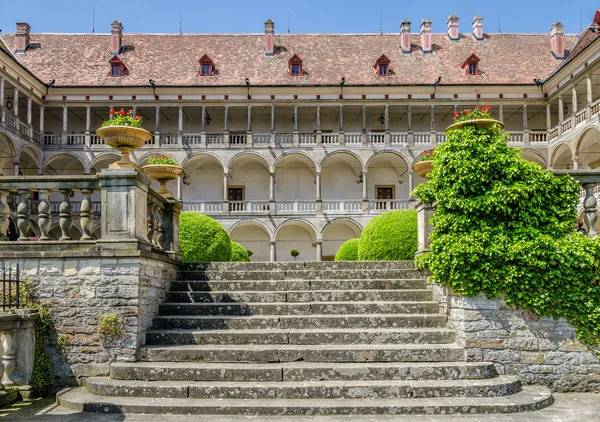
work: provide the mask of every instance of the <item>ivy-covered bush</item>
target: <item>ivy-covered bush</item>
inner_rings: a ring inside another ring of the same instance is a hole
[[[417,215],[415,210],[398,210],[385,213],[371,220],[362,233],[359,241],[358,250],[358,259],[362,261],[391,260],[412,260],[417,249]]]
[[[508,134],[501,133],[498,125],[479,129],[472,125],[467,125],[462,128],[448,133],[447,140],[435,150],[433,170],[428,177],[428,183],[418,186],[412,194],[426,202],[437,202],[437,208],[430,222],[434,227],[431,239],[431,252],[417,259],[417,266],[431,271],[433,280],[451,287],[455,293],[466,295],[486,294],[490,298],[503,294],[508,304],[542,315],[553,317],[564,317],[576,327],[579,340],[590,345],[598,345],[600,338],[600,246],[599,241],[574,231],[579,185],[570,176],[558,177],[521,157],[518,149],[508,148]]]
[[[227,261],[231,260],[232,245],[228,234],[224,228],[215,220],[207,216],[193,212],[184,212],[180,214],[179,227],[180,252],[184,262],[218,262]]]
[[[233,262],[250,262],[250,259],[246,250],[242,245],[232,240],[231,245],[231,259],[229,259]]]
[[[342,244],[335,256],[335,261],[358,261],[358,249],[359,239],[351,239]]]

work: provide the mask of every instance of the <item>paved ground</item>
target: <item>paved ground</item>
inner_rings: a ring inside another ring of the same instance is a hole
[[[455,421],[484,422],[600,422],[600,393],[574,393],[566,394],[554,393],[555,405],[537,412],[503,415],[419,416],[390,417],[382,416],[374,417],[366,416],[344,417],[309,417],[305,418],[293,417],[250,417],[178,416],[130,415],[119,415],[87,414],[71,411],[57,406],[52,398],[43,399],[30,402],[19,402],[8,408],[0,409],[0,421],[65,422],[85,421],[90,422],[118,422],[122,421],[133,422],[182,422],[204,420],[218,422],[266,421],[270,422],[281,421],[305,421],[309,420],[329,422],[340,421],[378,422],[387,421],[445,422]]]

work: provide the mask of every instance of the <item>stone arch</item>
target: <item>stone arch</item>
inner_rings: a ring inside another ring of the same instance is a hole
[[[272,169],[275,175],[275,199],[286,201],[316,201],[316,165],[313,159],[303,152],[293,152],[284,154],[277,158]]]
[[[232,196],[228,199],[241,200],[255,200],[268,201],[270,197],[270,166],[266,159],[260,154],[252,152],[243,152],[233,157],[228,163],[225,171],[229,176],[228,184],[230,188],[237,188],[237,192],[230,192],[237,196]],[[241,198],[238,196],[241,189]]]
[[[550,162],[551,168],[556,169],[565,169],[573,167],[573,153],[571,148],[567,142],[564,142],[559,144],[553,149]]]
[[[225,171],[229,171],[236,161],[247,157],[251,157],[263,163],[268,171],[271,172],[271,165],[268,161],[261,153],[253,151],[244,151],[234,155],[227,163],[224,167]]]
[[[288,261],[295,260],[290,256],[291,249],[296,249],[301,253],[297,260],[302,261],[312,261],[317,260],[317,240],[320,240],[318,236],[318,231],[313,224],[306,220],[298,218],[293,218],[285,221],[279,225],[275,231],[274,236],[276,243],[276,256],[278,261]]]
[[[236,222],[229,230],[229,234],[231,239],[241,244],[246,249],[252,250],[253,254],[251,258],[252,261],[270,261],[270,244],[273,239],[273,234],[271,230],[266,224],[259,220],[255,219],[248,219]]]
[[[224,163],[222,162],[220,157],[214,153],[212,152],[204,151],[200,151],[202,152],[198,152],[188,155],[180,164],[181,168],[185,168],[189,162],[194,160],[202,156],[212,157],[213,158],[220,163],[222,168],[224,169],[225,167]]]
[[[201,152],[188,157],[181,165],[187,179],[187,184],[184,185],[182,193],[183,201],[187,203],[198,202],[222,202],[224,198],[224,168],[221,159],[214,154],[210,153]],[[210,183],[205,182],[210,180]]]
[[[412,165],[409,161],[401,152],[395,150],[387,149],[383,149],[385,150],[378,151],[376,152],[368,158],[367,162],[365,164],[365,169],[369,170],[368,169],[368,168],[373,160],[382,155],[388,154],[392,154],[397,156],[403,160],[406,164],[407,167],[413,166]],[[414,162],[416,159],[412,161],[414,165]]]
[[[14,172],[14,164],[17,158],[15,146],[12,139],[6,134],[0,131],[0,175],[7,176],[12,176]]]
[[[367,178],[367,193],[369,198],[376,199],[388,199],[386,200],[408,199],[410,191],[410,178],[409,173],[411,168],[406,157],[397,151],[383,150],[371,156],[366,164]],[[384,189],[384,195],[380,197],[379,192]],[[422,180],[416,175],[417,183]]]
[[[304,152],[302,151],[292,151],[288,152],[285,152],[275,159],[271,171],[274,172],[276,168],[281,162],[286,160],[293,156],[301,156],[303,157],[311,163],[314,168],[316,173],[317,167],[318,169],[317,164],[314,159]]]
[[[83,175],[86,167],[85,163],[75,154],[67,152],[59,152],[48,157],[44,162],[42,166],[42,170],[44,174],[57,175],[71,174],[74,175]],[[62,163],[62,168],[55,168],[53,167],[49,169],[50,164],[57,161],[68,157],[68,161]],[[81,171],[78,167],[79,163],[81,166]]]
[[[590,168],[593,169],[600,167],[600,131],[597,126],[592,126],[581,132],[575,144],[575,156],[581,168],[586,169]]]
[[[532,148],[523,148],[520,154],[522,157],[529,161],[534,162],[538,164],[543,168],[548,168],[548,162],[547,158],[544,154],[537,150]]]
[[[323,228],[321,232],[321,237],[323,241],[323,260],[333,260],[341,245],[348,240],[355,238],[359,238],[363,229],[359,223],[349,218],[340,217],[329,221]]]
[[[97,172],[102,169],[108,168],[107,161],[112,160],[117,161],[121,156],[117,153],[111,152],[108,152],[97,155],[91,162],[90,165],[90,169],[91,173]]]
[[[321,198],[325,200],[361,200],[363,196],[362,193],[361,179],[364,169],[364,164],[356,154],[346,151],[337,151],[327,155],[320,163],[321,175]]]
[[[326,161],[332,157],[339,154],[344,154],[349,155],[355,158],[358,162],[360,165],[361,171],[365,171],[365,164],[361,158],[357,154],[352,151],[346,150],[338,150],[330,152],[326,155],[322,159],[318,164],[318,170],[321,171],[325,162]]]
[[[40,152],[36,150],[33,146],[25,145],[20,149],[19,156],[19,168],[23,175],[39,175],[41,167],[40,164]]]

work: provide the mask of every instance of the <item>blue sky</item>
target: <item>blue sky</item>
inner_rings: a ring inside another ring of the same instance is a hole
[[[301,1],[235,0],[224,0],[211,2],[204,0],[131,1],[63,0],[26,0],[19,1],[3,0],[0,15],[0,27],[4,33],[14,33],[17,20],[30,23],[33,32],[49,32],[88,33],[92,32],[93,12],[95,8],[95,24],[96,32],[106,33],[110,31],[110,23],[115,19],[122,20],[125,32],[175,33],[179,31],[179,17],[182,10],[183,33],[255,33],[263,31],[263,22],[268,18],[274,19],[277,33],[288,32],[288,11],[291,33],[374,33],[379,31],[380,13],[383,17],[383,32],[388,33],[398,33],[401,19],[408,18],[413,22],[413,31],[417,32],[422,19],[428,18],[432,21],[434,32],[445,32],[447,17],[454,13],[460,17],[460,32],[470,32],[473,15],[479,14],[484,16],[484,32],[497,32],[499,8],[502,32],[548,32],[552,23],[561,20],[567,33],[579,33],[581,4],[583,27],[590,23],[597,7],[600,8],[600,2],[588,0],[563,1],[555,0],[458,1],[446,0],[415,1],[395,0],[382,2],[359,0],[305,0]]]

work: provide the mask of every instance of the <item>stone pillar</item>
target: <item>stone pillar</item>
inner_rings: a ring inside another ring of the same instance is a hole
[[[317,261],[320,262],[323,260],[323,240],[321,239],[317,239]]]
[[[4,107],[5,84],[5,80],[4,77],[0,75],[0,109],[1,111]]]
[[[367,130],[366,129],[367,125],[366,114],[366,106],[364,103],[362,106],[362,131],[364,134]]]
[[[362,173],[362,181],[363,201],[363,213],[365,214],[369,212],[369,208],[368,189],[367,177],[367,173],[366,171]]]
[[[547,130],[550,130],[552,128],[551,115],[551,106],[552,105],[548,104],[546,106],[546,124]]]
[[[15,340],[13,336],[13,330],[7,330],[2,332],[2,347],[3,351],[2,358],[2,363],[4,367],[3,375],[2,380],[2,384],[6,387],[10,387],[15,386],[15,383],[11,377],[14,371],[16,362],[16,344]]]
[[[591,75],[588,75],[586,79],[587,89],[587,103],[588,105],[592,103],[593,101],[593,87],[592,82]]]
[[[32,99],[28,97],[27,100],[27,124],[30,128],[32,125]]]
[[[577,98],[576,86],[574,85],[572,88],[572,113],[574,116],[577,112],[578,111]]]
[[[68,131],[68,107],[65,105],[63,105],[63,117],[62,128],[62,132],[66,134]]]
[[[321,201],[321,172],[317,172],[316,175],[316,199],[317,201]]]
[[[249,104],[247,108],[248,112],[247,127],[247,131],[248,133],[252,133],[252,114],[251,109],[253,108]]]
[[[225,106],[224,125],[224,132],[227,133],[229,132],[229,111],[228,106]]]
[[[412,107],[410,103],[407,108],[407,129],[409,133],[412,132]]]
[[[500,122],[504,122],[504,121],[503,104],[499,104],[499,120]]]
[[[558,99],[558,107],[559,107],[558,111],[559,119],[559,123],[562,123],[564,120],[564,104],[562,96],[559,96]]]
[[[414,189],[414,172],[411,168],[411,170],[409,170],[409,196]]]
[[[276,243],[275,241],[271,241],[270,244],[270,262],[275,262],[276,260]]]
[[[15,86],[14,89],[13,108],[13,113],[15,117],[18,117],[19,111],[18,107],[19,97],[19,88]]]
[[[527,104],[524,104],[523,107],[523,128],[524,130],[528,130],[528,119]]]
[[[384,128],[385,132],[389,132],[389,106],[387,103],[384,107]]]
[[[205,106],[202,106],[202,113],[201,132],[204,133],[206,132],[206,125],[207,121],[206,117],[207,115]]]
[[[418,249],[415,256],[420,256],[430,251],[429,247],[431,243],[430,236],[434,228],[429,223],[429,219],[433,216],[434,208],[432,204],[419,201],[416,205],[418,224]]]
[[[294,117],[293,115],[294,132],[297,133],[298,131],[298,106],[296,103],[294,106]]]
[[[344,132],[343,119],[343,107],[341,104],[339,107],[339,132],[342,133]]]
[[[137,117],[137,105],[134,104],[132,107],[132,115],[134,118]]]
[[[435,107],[432,103],[430,110],[430,129],[431,131],[435,131]]]
[[[87,105],[86,108],[86,128],[85,130],[86,134],[89,134],[91,129],[91,105]]]
[[[275,173],[272,173],[271,171],[270,176],[269,195],[270,201],[275,201]]]
[[[158,135],[160,132],[160,106],[157,104],[156,103],[155,110],[156,113],[155,118],[155,135]]]
[[[181,202],[182,200],[183,180],[183,172],[181,173],[179,173],[177,181],[177,200]]]
[[[584,219],[588,232],[589,236],[594,237],[598,236],[594,227],[596,223],[598,218],[597,211],[597,201],[593,191],[597,184],[594,182],[592,183],[583,183],[582,186],[586,193],[586,195],[583,203],[584,211]]]
[[[93,189],[80,189],[83,196],[83,199],[80,206],[80,223],[83,233],[81,240],[92,240],[93,218],[93,207],[91,197],[93,193]]]
[[[317,133],[319,133],[321,132],[321,128],[320,109],[320,105],[317,105],[316,112],[316,129]]]
[[[271,104],[271,133],[275,133],[275,108],[274,104]]]
[[[13,175],[18,177],[20,169],[19,168],[19,163],[18,161],[14,161],[13,164]]]
[[[178,130],[179,134],[182,134],[183,132],[183,106],[181,105],[179,105],[178,110]]]
[[[226,171],[224,174],[224,181],[223,186],[224,184],[223,195],[223,200],[224,202],[228,202],[228,197],[229,179],[229,175]]]
[[[30,211],[29,206],[29,202],[30,190],[22,189],[18,191],[20,201],[17,207],[17,226],[19,233],[18,241],[25,241],[29,240],[28,235],[30,227],[30,222],[29,217]]]

